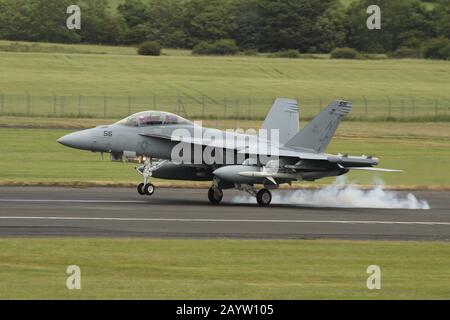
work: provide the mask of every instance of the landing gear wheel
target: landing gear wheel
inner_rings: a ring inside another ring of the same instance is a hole
[[[155,189],[154,185],[150,183],[148,184],[146,184],[144,188],[143,189],[143,190],[145,194],[150,196],[154,193]]]
[[[257,194],[256,197],[257,201],[260,206],[269,206],[271,202],[272,198],[271,192],[269,190],[265,189],[261,189]]]
[[[140,195],[145,195],[144,187],[144,183],[140,183],[137,187],[137,190]]]
[[[208,193],[208,197],[209,201],[213,204],[219,204],[221,201],[223,197],[223,193],[222,190],[215,188],[209,188]]]

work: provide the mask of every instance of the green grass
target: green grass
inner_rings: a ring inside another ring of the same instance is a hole
[[[450,295],[450,275],[447,270],[450,263],[450,247],[447,243],[427,242],[298,241],[206,240],[78,239],[0,239],[0,299],[92,299],[96,298],[151,299],[448,299]],[[66,290],[66,267],[74,264],[81,268],[81,290]],[[381,290],[368,290],[366,286],[366,267],[376,264],[381,268]]]
[[[0,85],[3,93],[22,93],[27,92],[33,95],[71,94],[94,95],[129,95],[144,96],[148,95],[171,96],[178,94],[187,96],[236,97],[272,97],[281,96],[300,97],[307,100],[321,97],[356,97],[360,98],[364,95],[371,99],[384,98],[388,96],[401,97],[448,97],[447,89],[450,83],[450,62],[419,60],[415,61],[401,60],[352,61],[303,59],[296,60],[253,57],[210,57],[176,56],[149,57],[125,55],[52,54],[46,53],[15,53],[1,52],[0,57],[0,66],[3,76],[0,80]]]
[[[18,41],[0,40],[0,51],[26,53],[43,53],[66,54],[80,54],[125,55],[132,55],[137,56],[137,48],[134,46],[114,46],[102,45],[80,44],[70,44],[54,43],[36,42]],[[189,56],[192,51],[188,50],[164,48],[162,51],[162,55],[173,56]]]
[[[361,184],[372,184],[378,177],[383,179],[388,185],[399,188],[404,187],[431,188],[450,187],[450,139],[450,123],[408,123],[346,122],[341,125],[327,153],[348,153],[354,155],[375,155],[381,159],[380,167],[403,169],[404,173],[353,172],[347,175],[350,180],[355,180]],[[44,129],[0,128],[0,136],[2,140],[0,147],[0,183],[25,183],[29,182],[60,183],[99,183],[103,184],[116,183],[135,184],[142,178],[133,170],[134,164],[111,163],[107,154],[102,162],[99,154],[67,148],[56,143],[57,138],[75,129]],[[259,122],[238,122],[230,121],[206,121],[205,126],[217,126],[222,128],[249,127],[259,127]],[[329,178],[305,185],[317,185],[330,183],[335,179]],[[173,185],[173,182],[154,180],[157,185]],[[95,119],[88,126],[99,124]],[[65,123],[56,123],[57,126]]]
[[[173,111],[182,110],[176,99],[181,96],[183,105],[189,116],[202,114],[202,96],[206,99],[205,112],[207,116],[232,117],[264,116],[274,97],[285,97],[298,98],[306,111],[303,115],[310,116],[318,111],[333,99],[344,98],[354,101],[354,116],[389,116],[406,117],[426,114],[433,116],[436,107],[439,115],[450,115],[450,99],[448,91],[450,84],[450,63],[445,61],[409,60],[394,60],[346,61],[322,59],[278,59],[262,57],[198,57],[189,55],[182,51],[172,50],[170,55],[158,57],[135,56],[133,48],[78,45],[76,50],[106,52],[107,54],[38,53],[0,52],[0,94],[4,95],[1,112],[11,114],[15,113],[46,114],[93,114],[97,116],[123,116],[129,112],[153,108]],[[367,109],[363,98],[367,97]],[[28,106],[26,93],[30,96]],[[58,98],[54,104],[54,93]],[[392,106],[389,112],[389,99]]]

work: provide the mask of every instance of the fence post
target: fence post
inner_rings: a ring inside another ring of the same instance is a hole
[[[413,98],[411,98],[412,104],[412,113],[414,117],[415,115],[415,99]]]
[[[247,112],[247,117],[249,121],[251,117],[251,112],[252,98],[250,97],[248,97]]]
[[[132,96],[128,95],[128,115],[131,115],[131,97]]]
[[[238,125],[240,117],[240,111],[239,113],[240,107],[240,102],[239,98],[236,98],[236,106],[235,104],[236,108],[235,112],[236,122],[236,127],[238,127]]]
[[[391,100],[389,96],[387,97],[388,101],[388,118],[392,117],[391,116]]]
[[[153,95],[152,100],[153,110],[156,110],[156,97],[157,96]]]
[[[107,103],[107,99],[106,95],[104,95],[103,108],[103,117],[106,118]]]
[[[202,95],[202,119],[205,119],[205,97],[206,96]]]
[[[227,110],[228,106],[228,101],[226,96],[224,99],[224,119],[226,119]]]
[[[78,99],[78,114],[80,117],[81,113],[81,108],[82,98],[81,94],[79,94]]]
[[[435,118],[437,118],[438,114],[438,101],[436,97],[434,100]]]
[[[402,98],[401,103],[401,116],[403,120],[404,117],[404,101]]]
[[[56,115],[56,101],[57,97],[56,99],[56,95],[57,94],[53,93],[53,113],[55,117]]]
[[[65,96],[61,96],[61,114],[63,114],[64,116],[65,112]]]
[[[366,96],[363,96],[363,98],[365,109],[365,117],[367,120],[368,116],[368,104]]]
[[[30,96],[28,92],[26,93],[27,109],[27,115],[30,115],[30,108],[31,110],[30,103]]]

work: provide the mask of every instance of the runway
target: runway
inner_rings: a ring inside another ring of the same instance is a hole
[[[431,210],[339,208],[327,208],[307,206],[275,205],[265,208],[252,204],[231,203],[232,197],[243,193],[226,189],[223,204],[216,206],[209,205],[205,189],[157,189],[152,197],[138,195],[134,188],[88,188],[84,189],[52,187],[0,187],[0,237],[89,236],[122,237],[193,238],[245,238],[268,239],[316,239],[321,238],[344,239],[424,240],[439,240],[448,241],[450,237],[450,191],[414,191],[416,196],[429,202]]]

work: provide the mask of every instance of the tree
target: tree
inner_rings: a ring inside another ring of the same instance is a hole
[[[65,43],[76,42],[80,40],[78,33],[68,29],[66,25],[67,16],[66,9],[72,3],[68,0],[35,0],[31,1],[21,0],[2,0],[0,3],[0,37],[4,39],[55,42],[61,42]]]
[[[140,0],[126,0],[125,2],[119,5],[117,9],[120,15],[122,16],[128,27],[132,28],[143,23],[146,18],[146,14],[147,6]]]
[[[393,51],[402,46],[417,47],[432,34],[431,17],[431,12],[420,2],[416,0],[380,0],[376,3],[381,9],[381,30],[369,30],[366,25],[366,21],[368,17],[366,10],[368,6],[372,4],[372,0],[361,0],[351,4],[348,10],[348,15],[349,19],[348,28],[347,41],[349,45],[361,51],[370,52],[380,52]]]
[[[116,44],[121,43],[123,38],[125,25],[123,19],[120,17],[113,16],[109,8],[108,0],[83,0],[80,6],[82,13],[82,18],[80,34],[84,42],[103,44]]]
[[[352,48],[345,47],[343,48],[335,48],[335,49],[331,51],[331,58],[334,59],[356,59],[360,58],[360,53],[356,50]]]
[[[139,46],[137,51],[139,55],[156,56],[160,56],[161,52],[161,46],[159,42],[155,41],[146,41],[139,45]]]
[[[331,12],[328,12],[327,17],[323,19],[319,22],[320,17],[333,5],[337,5],[337,0],[325,0],[321,1],[305,0],[251,0],[245,4],[238,1],[235,5],[235,11],[239,13],[236,20],[238,25],[238,32],[245,31],[237,38],[238,44],[242,44],[246,47],[255,48],[265,51],[279,51],[289,49],[295,49],[304,52],[317,50],[320,41],[320,37],[316,38],[315,33],[325,31],[326,33],[325,37],[332,37],[329,30],[342,22],[331,17]],[[336,41],[333,38],[331,42]],[[327,45],[325,49],[331,46]]]
[[[222,39],[209,43],[204,41],[200,42],[192,49],[192,53],[202,55],[235,55],[239,53],[239,49],[234,40],[226,39]]]
[[[146,14],[146,23],[147,29],[146,39],[160,41],[165,47],[183,48],[191,46],[192,44],[185,29],[185,9],[182,3],[178,0],[150,0]]]
[[[320,16],[315,25],[313,35],[312,44],[316,47],[318,52],[329,52],[335,48],[345,45],[346,41],[346,31],[347,27],[346,23],[348,18],[344,6],[340,2],[331,3],[330,7]]]
[[[433,25],[434,36],[438,37],[439,36],[443,36],[450,39],[450,0],[438,0],[438,2],[434,8],[431,14],[432,16],[431,20]]]
[[[450,40],[444,37],[439,37],[431,40],[424,46],[424,57],[428,59],[450,60]]]
[[[237,29],[236,18],[233,13],[232,8],[232,2],[227,0],[191,0],[185,3],[185,11],[186,31],[194,44],[200,41],[213,41],[230,38],[234,31]]]
[[[125,38],[127,43],[139,43],[146,40],[159,42],[164,46],[168,47],[183,48],[192,46],[192,42],[189,38],[186,32],[185,21],[184,4],[177,0],[151,0],[145,3],[140,0],[127,0],[124,4],[120,5],[118,9],[127,24],[128,28]]]
[[[231,9],[230,9],[235,17],[236,29],[231,32],[231,37],[236,40],[236,41],[240,48],[257,50],[260,49],[261,29],[264,23],[262,18],[257,9],[259,0],[249,0],[245,1],[237,0],[231,4]]]

